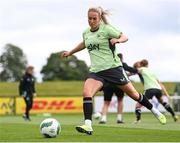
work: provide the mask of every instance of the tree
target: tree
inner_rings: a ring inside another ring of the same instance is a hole
[[[47,64],[43,66],[41,72],[43,75],[43,79],[44,81],[57,80],[84,80],[88,73],[88,67],[84,61],[78,59],[74,56],[69,57],[65,59],[64,58],[60,58],[60,55],[62,52],[58,53],[52,53],[48,59],[47,60]]]
[[[0,81],[16,81],[20,80],[20,79],[24,73],[27,65],[27,59],[25,55],[22,50],[18,47],[14,45],[10,44],[6,44],[4,48],[4,51],[0,57]]]

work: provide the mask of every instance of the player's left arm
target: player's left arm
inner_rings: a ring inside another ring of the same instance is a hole
[[[112,45],[116,44],[117,43],[124,43],[128,41],[127,35],[126,37],[124,34],[121,34],[119,38],[112,38],[110,41]]]
[[[128,41],[127,35],[126,37],[121,31],[110,25],[106,25],[106,28],[105,26],[108,35],[108,39],[112,39],[110,41],[112,45],[115,45],[117,43],[124,43]]]

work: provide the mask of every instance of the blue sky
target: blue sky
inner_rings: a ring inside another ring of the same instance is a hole
[[[46,64],[47,57],[53,52],[57,52],[63,50],[69,50],[75,47],[82,39],[82,32],[88,27],[87,16],[87,11],[89,7],[96,6],[101,6],[105,9],[109,9],[112,14],[109,18],[109,22],[123,32],[130,40],[126,43],[117,45],[117,51],[124,53],[124,60],[131,65],[136,61],[145,58],[149,60],[150,66],[157,76],[162,81],[180,81],[180,61],[180,0],[103,0],[80,0],[76,1],[72,0],[7,0],[0,0],[0,53],[3,47],[6,43],[11,43],[16,45],[23,49],[27,56],[30,65],[34,65],[36,69],[36,75],[40,81],[41,77],[39,72],[44,64]],[[90,61],[86,50],[76,54],[79,59],[85,60],[88,65],[90,65]],[[138,79],[136,76],[134,80]]]

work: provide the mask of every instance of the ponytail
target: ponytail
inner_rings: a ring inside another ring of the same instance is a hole
[[[148,60],[144,59],[142,60],[141,60],[140,64],[143,68],[144,67],[148,66]]]
[[[92,7],[94,8],[89,8],[88,12],[92,12],[90,11],[97,12],[99,14],[101,21],[105,24],[109,24],[108,19],[107,21],[107,16],[111,15],[110,14],[108,10],[105,10],[101,7]]]

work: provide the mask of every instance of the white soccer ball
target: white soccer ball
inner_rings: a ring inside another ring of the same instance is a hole
[[[95,119],[99,119],[101,117],[101,113],[99,112],[97,112],[93,114],[93,116]]]
[[[55,137],[61,132],[61,128],[60,124],[56,119],[52,118],[48,118],[44,120],[43,120],[40,125],[40,131],[43,136],[47,138],[50,138]]]

